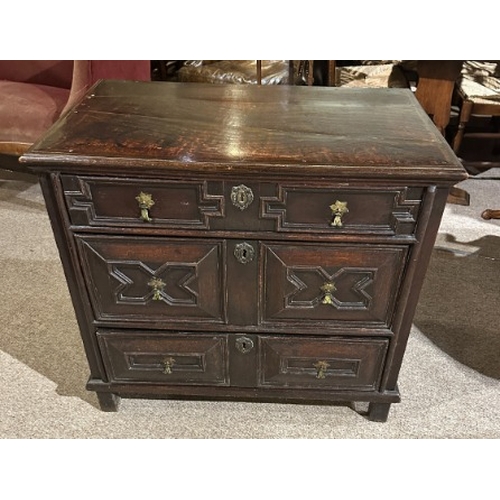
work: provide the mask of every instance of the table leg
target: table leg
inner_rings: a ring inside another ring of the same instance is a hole
[[[391,403],[370,403],[368,410],[367,417],[370,421],[379,422],[383,422],[387,421],[388,416],[391,405]]]
[[[120,402],[120,397],[116,394],[105,392],[97,392],[97,395],[101,409],[102,411],[113,412],[118,411],[118,407]]]

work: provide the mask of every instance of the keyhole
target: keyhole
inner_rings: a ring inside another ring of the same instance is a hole
[[[231,200],[234,206],[242,210],[246,209],[252,202],[254,198],[251,189],[246,186],[242,184],[238,186],[234,186],[231,191]]]
[[[241,353],[245,354],[249,352],[253,349],[254,345],[253,341],[250,339],[246,337],[241,337],[236,340],[236,347]]]
[[[236,258],[240,263],[245,264],[252,261],[254,257],[255,252],[252,246],[245,242],[236,245],[234,250],[234,254]]]

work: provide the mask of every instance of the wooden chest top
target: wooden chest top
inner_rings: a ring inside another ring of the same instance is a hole
[[[455,156],[409,90],[403,89],[352,89],[325,87],[227,85],[185,83],[109,81],[99,81],[75,108],[53,126],[49,133],[24,156],[22,161],[43,168],[60,168],[63,163],[67,170],[77,170],[83,166],[116,167],[138,173],[145,169],[173,172],[186,169],[205,172],[209,171],[256,172],[270,174],[303,175],[307,166],[309,175],[346,177],[426,179],[444,183],[453,183],[465,178],[465,172]]]

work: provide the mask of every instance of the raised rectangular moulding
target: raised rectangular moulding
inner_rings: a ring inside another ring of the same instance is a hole
[[[291,184],[280,184],[276,196],[263,196],[261,200],[262,206],[261,210],[263,219],[275,219],[277,232],[317,232],[331,235],[340,234],[390,236],[412,236],[415,231],[417,218],[423,194],[423,188],[397,187],[391,189],[384,187],[367,188],[341,187],[334,184],[327,188],[295,186]]]
[[[379,386],[383,365],[389,342],[387,339],[374,339],[314,338],[260,337],[260,359],[261,367],[259,384],[264,387],[287,387],[299,389],[317,389],[369,391],[376,391]]]
[[[152,382],[167,385],[229,385],[228,356],[228,342],[227,335],[202,335],[178,333],[174,334],[139,332],[122,333],[117,331],[111,332],[98,331],[97,337],[103,353],[104,364],[110,380],[114,382]]]
[[[179,229],[208,229],[210,218],[224,218],[224,196],[210,193],[207,181],[184,181],[174,180],[164,181],[137,178],[127,179],[108,177],[78,176],[63,175],[61,179],[71,223],[77,226],[150,228],[149,226]]]

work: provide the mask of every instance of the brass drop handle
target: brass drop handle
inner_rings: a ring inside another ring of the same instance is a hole
[[[336,288],[333,282],[326,282],[322,287],[321,285],[321,289],[324,293],[323,299],[322,299],[321,303],[326,305],[330,305],[334,306],[334,300],[333,293],[336,289]]]
[[[164,365],[163,373],[169,375],[167,374],[172,374],[172,368],[175,363],[175,359],[171,357],[170,357],[163,359],[163,367]]]
[[[343,225],[342,218],[345,214],[349,212],[349,210],[347,207],[347,202],[337,200],[334,204],[330,205],[330,210],[331,208],[333,220],[331,221],[330,226],[335,227],[342,227]]]
[[[155,300],[161,300],[161,293],[163,289],[166,285],[160,278],[155,277],[148,282],[148,286],[149,286],[154,289],[153,290],[153,295],[152,299]]]
[[[152,220],[149,215],[149,211],[155,203],[153,199],[151,194],[143,192],[141,192],[136,198],[139,205],[140,211],[140,217],[143,221],[147,222],[151,222]]]
[[[316,377],[318,379],[325,379],[326,377],[326,372],[328,368],[331,365],[327,362],[325,361],[319,361],[312,365],[316,368],[317,372]]]

